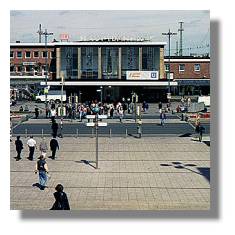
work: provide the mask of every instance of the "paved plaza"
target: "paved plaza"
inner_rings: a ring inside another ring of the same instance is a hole
[[[26,144],[27,138],[21,137],[24,144],[24,149],[22,153],[23,160],[19,161],[15,160],[16,153],[14,143],[15,137],[11,143],[11,209],[20,210],[30,209],[47,210],[51,207],[54,201],[53,195],[55,186],[60,183],[64,186],[64,190],[67,194],[70,204],[71,210],[210,210],[210,147],[205,144],[197,141],[193,141],[191,137],[145,137],[140,139],[128,136],[127,138],[121,137],[109,138],[103,137],[99,138],[99,169],[95,169],[95,138],[87,137],[67,137],[59,139],[60,149],[57,153],[57,160],[47,159],[49,170],[51,177],[48,182],[48,188],[42,191],[32,185],[38,182],[38,175],[34,174],[35,163],[39,153],[37,149],[33,162],[28,160],[28,150]],[[38,144],[41,138],[35,138]],[[46,139],[49,147],[49,138]],[[47,157],[51,155],[49,151]]]

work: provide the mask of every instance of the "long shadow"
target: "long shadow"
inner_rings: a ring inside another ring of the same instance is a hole
[[[183,134],[178,136],[179,137],[191,137],[192,135],[192,133],[187,133]]]
[[[197,167],[197,168],[199,172],[196,171],[189,168],[187,167],[196,167],[197,165],[190,163],[183,164],[185,163],[174,161],[176,162],[172,162],[172,164],[162,163],[159,165],[164,167],[169,166],[171,166],[177,169],[185,169],[194,173],[204,176],[208,181],[209,183],[210,181],[210,168],[206,167]]]
[[[209,183],[210,181],[210,168],[206,167],[199,167],[197,168],[201,174],[202,175],[208,180]]]
[[[80,161],[74,161],[77,163],[83,163],[92,167],[92,168],[96,169],[97,168],[90,163],[95,163],[92,161],[82,160]]]

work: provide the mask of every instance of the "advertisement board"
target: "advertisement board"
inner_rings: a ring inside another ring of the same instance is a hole
[[[129,80],[158,80],[159,78],[159,71],[127,71],[126,74],[126,79]]]

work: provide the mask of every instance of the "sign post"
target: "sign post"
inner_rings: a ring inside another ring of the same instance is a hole
[[[98,127],[101,126],[107,126],[107,123],[100,122],[97,120],[102,119],[107,119],[107,115],[100,115],[98,114],[99,110],[98,109],[96,110],[93,109],[92,111],[96,114],[94,115],[87,115],[86,117],[87,119],[91,119],[95,121],[94,122],[90,122],[86,123],[86,126],[95,127],[96,143],[96,169],[98,169]]]

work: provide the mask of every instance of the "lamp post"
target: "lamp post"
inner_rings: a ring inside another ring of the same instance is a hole
[[[170,87],[170,58],[171,54],[170,52],[171,48],[170,43],[171,45],[171,36],[176,35],[178,34],[176,33],[174,33],[170,31],[170,28],[169,31],[166,33],[162,33],[162,35],[168,36],[168,40],[169,52],[168,57],[169,55],[168,62],[169,66],[168,75],[168,97],[170,97],[171,90]],[[170,98],[168,98],[168,102],[170,103]]]
[[[101,99],[101,105],[103,101],[103,88],[104,87],[100,86]]]
[[[64,112],[63,107],[63,93],[64,79],[64,75],[61,71],[61,106],[60,110],[61,124],[61,138],[62,136],[63,122],[63,110]]]
[[[46,69],[45,80],[45,84],[47,88],[48,71],[48,54],[49,54],[47,50],[47,39],[49,35],[53,35],[53,33],[48,33],[47,30],[46,28],[44,32],[41,33],[44,35],[45,35],[45,50],[47,53],[45,59]],[[48,91],[43,93],[45,93],[45,107],[47,111],[48,102],[47,101],[47,95]]]

